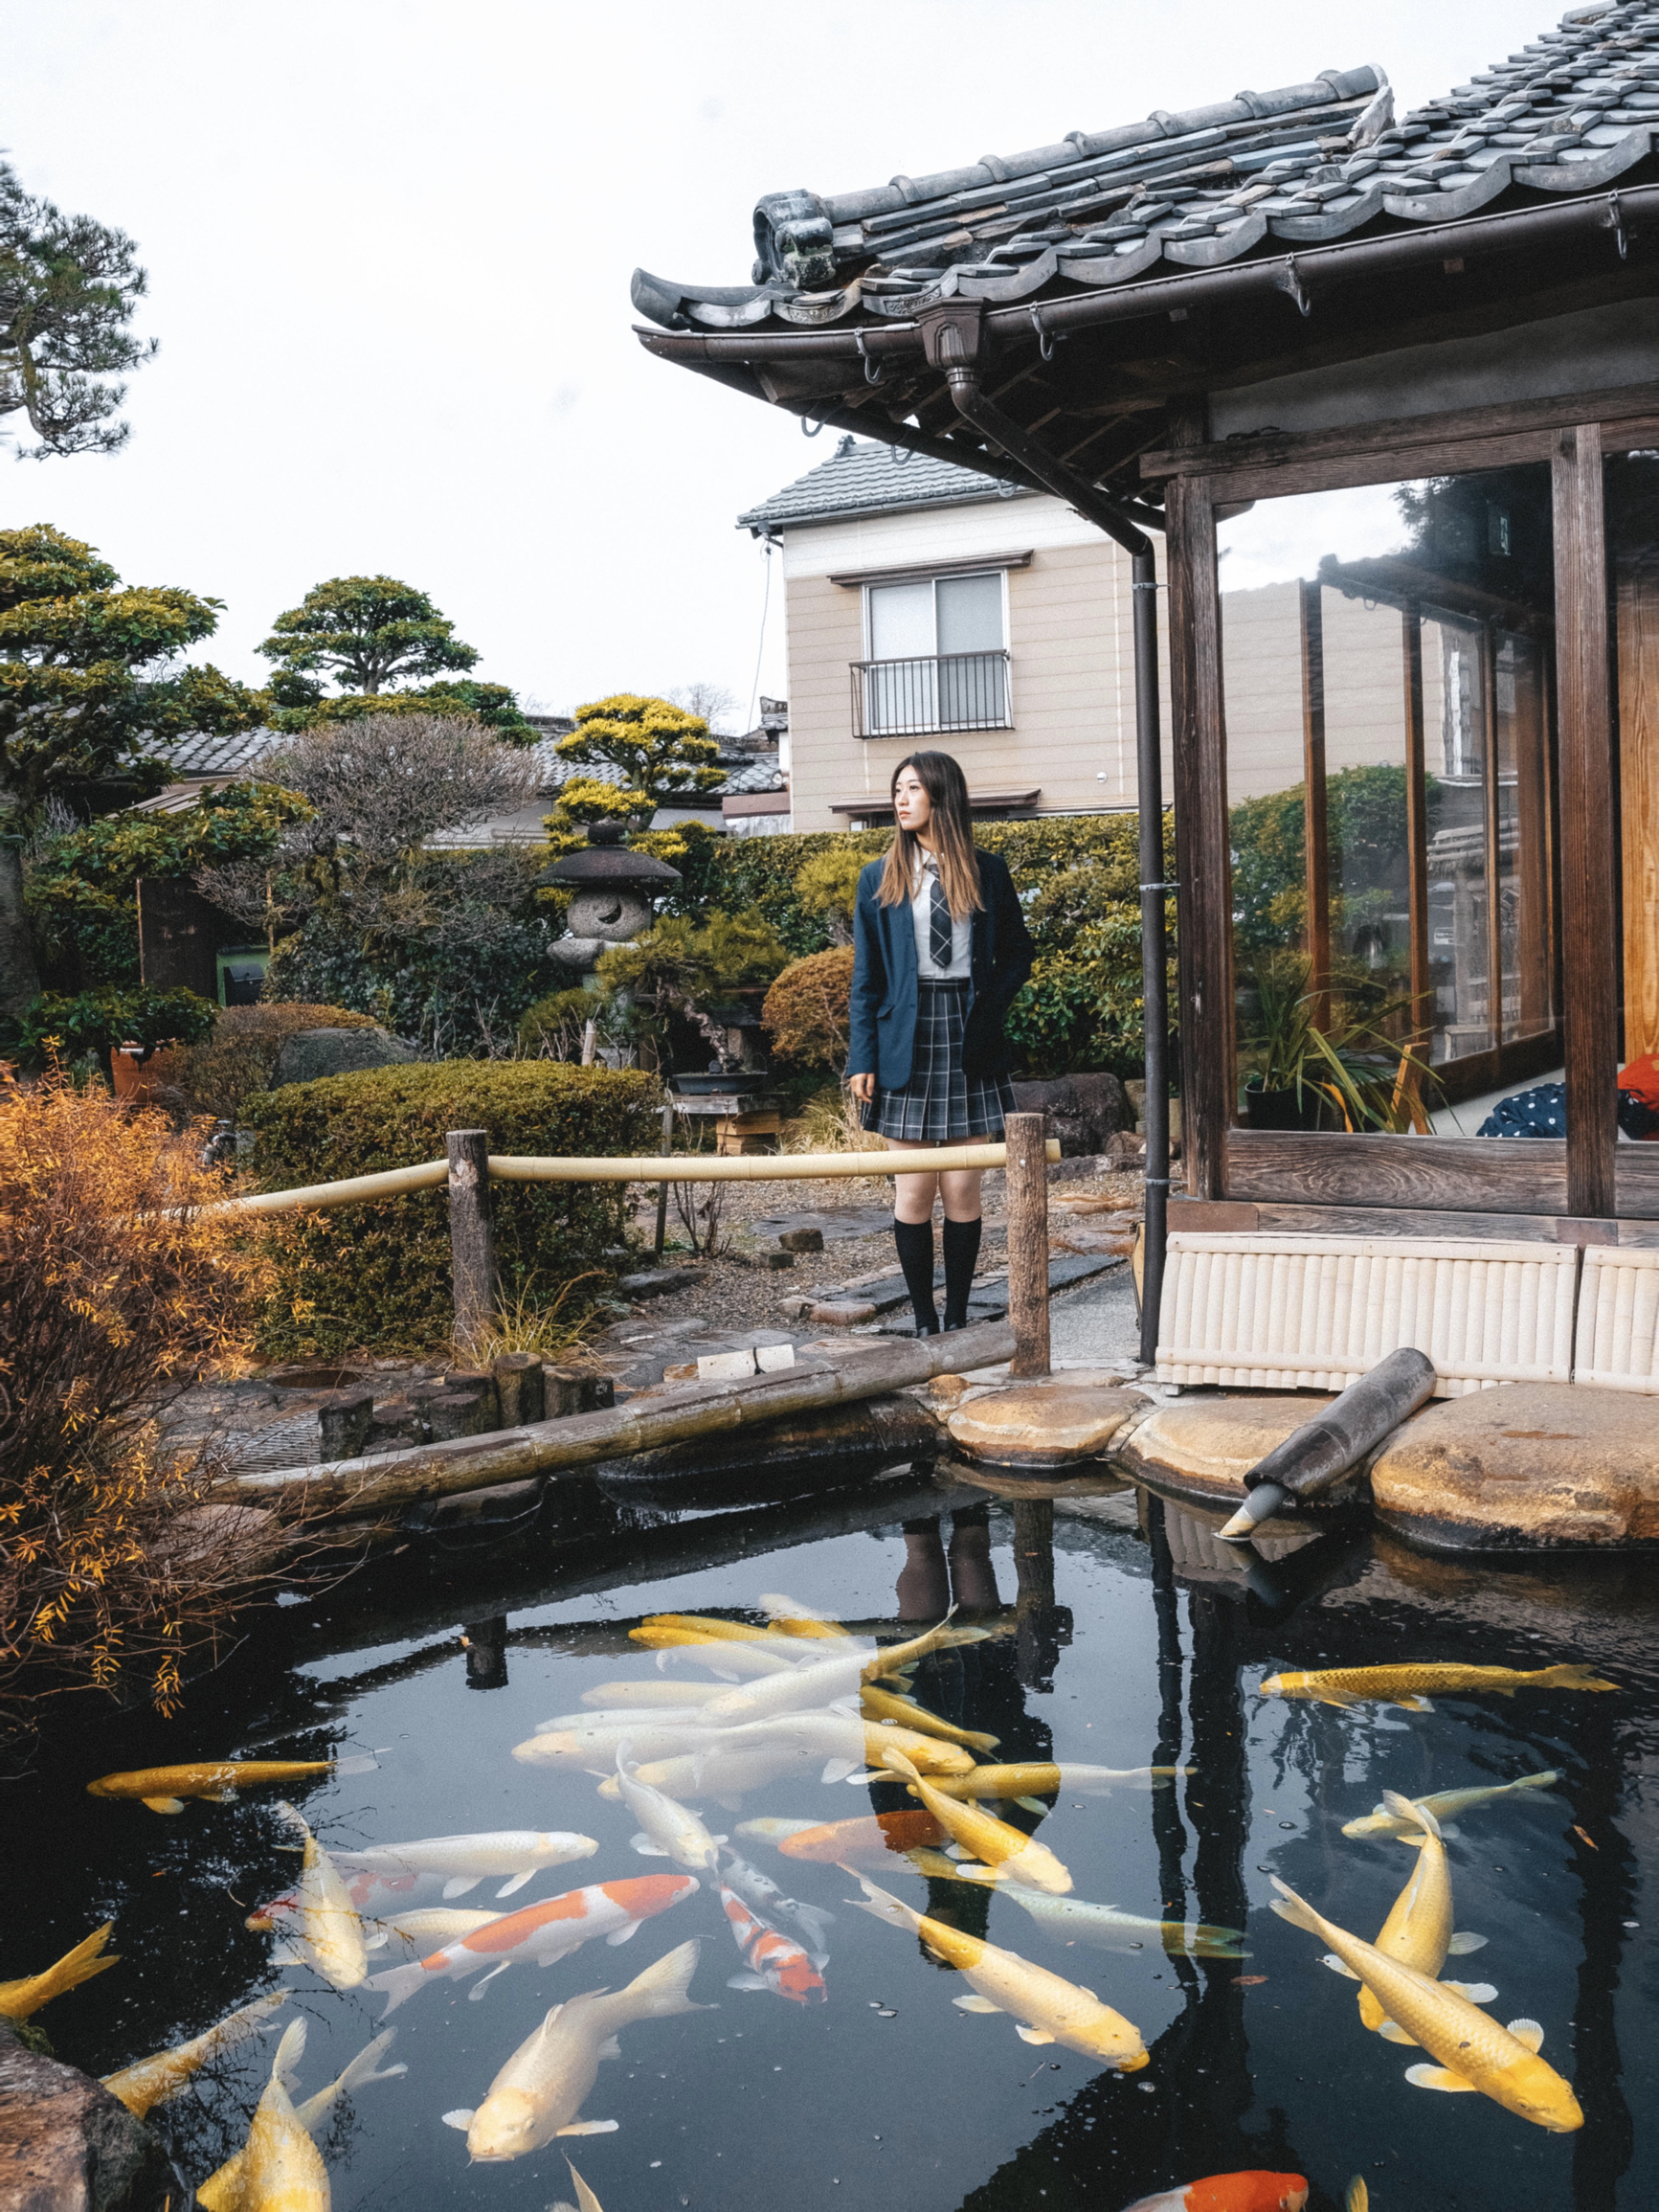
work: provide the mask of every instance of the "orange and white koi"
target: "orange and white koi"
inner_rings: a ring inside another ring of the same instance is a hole
[[[548,1967],[597,1936],[614,1945],[627,1941],[643,1922],[697,1891],[700,1883],[691,1875],[655,1875],[586,1886],[491,1920],[470,1932],[461,1934],[421,1960],[383,1971],[370,1978],[367,1986],[387,1995],[386,2018],[421,1987],[490,1969],[468,1994],[477,2000],[488,1982],[516,1963]]]
[[[721,1881],[719,1887],[722,1904],[749,1972],[729,1977],[728,1987],[751,1991],[768,1990],[798,2003],[822,2001],[827,1994],[818,1966],[822,1962],[812,1957],[797,1942],[772,1927]]]
[[[1135,2201],[1125,2212],[1303,2212],[1310,2192],[1307,2179],[1299,2175],[1251,2170],[1206,2178]]]

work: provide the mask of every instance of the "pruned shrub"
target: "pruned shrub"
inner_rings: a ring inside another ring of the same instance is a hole
[[[209,1504],[218,1467],[201,1442],[171,1443],[154,1421],[167,1397],[206,1368],[238,1354],[260,1285],[258,1250],[234,1216],[213,1210],[225,1185],[199,1166],[200,1131],[177,1135],[164,1112],[123,1108],[98,1084],[78,1088],[53,1071],[30,1087],[0,1076],[0,1698],[8,1701],[74,1688],[143,1690],[165,1711],[177,1703],[185,1656],[217,1633],[270,1562],[264,1518]]]
[[[246,1097],[266,1088],[282,1044],[288,1036],[304,1029],[375,1027],[373,1017],[333,1005],[302,1002],[262,1003],[227,1008],[221,1012],[212,1037],[203,1043],[169,1050],[154,1074],[186,1112],[235,1119]]]
[[[279,1189],[354,1177],[443,1157],[448,1130],[482,1127],[497,1154],[634,1156],[653,1151],[661,1093],[654,1079],[639,1072],[542,1061],[454,1062],[396,1066],[286,1087],[247,1100],[242,1118],[257,1133],[254,1166],[261,1188]],[[258,1343],[267,1355],[285,1359],[331,1357],[355,1349],[417,1350],[448,1344],[454,1324],[448,1224],[444,1193],[437,1188],[328,1212],[274,1216],[270,1248],[277,1277],[258,1322]],[[548,1301],[575,1277],[605,1270],[605,1251],[619,1240],[625,1221],[625,1185],[496,1183],[491,1195],[504,1299]]]
[[[850,989],[855,959],[851,945],[835,947],[795,962],[778,975],[766,995],[761,1018],[776,1058],[800,1069],[841,1069],[845,1063],[850,1042]]]

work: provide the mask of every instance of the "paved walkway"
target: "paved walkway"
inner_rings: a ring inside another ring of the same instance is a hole
[[[1132,1269],[1126,1264],[1053,1300],[1050,1313],[1051,1357],[1054,1367],[1096,1367],[1123,1360],[1139,1360],[1139,1325],[1136,1318]]]

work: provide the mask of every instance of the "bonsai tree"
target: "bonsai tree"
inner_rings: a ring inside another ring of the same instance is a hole
[[[277,727],[294,732],[321,722],[361,719],[370,714],[416,711],[470,714],[517,742],[533,742],[535,735],[508,687],[477,682],[467,674],[482,655],[454,635],[454,625],[424,593],[395,578],[358,576],[333,578],[312,587],[299,606],[280,615],[258,651],[278,668],[272,684]],[[328,680],[339,688],[335,696],[324,692]]]
[[[838,1072],[844,1066],[850,1043],[850,992],[854,957],[851,945],[838,946],[792,963],[779,974],[768,991],[762,1010],[762,1022],[776,1058],[802,1069],[823,1069]]]
[[[716,1055],[726,1060],[725,1027],[714,1012],[739,990],[769,984],[788,963],[789,954],[766,918],[752,908],[734,916],[715,912],[702,928],[683,917],[663,917],[633,940],[610,947],[598,958],[597,976],[606,992],[628,1007],[627,1023],[658,1067],[661,1066],[671,1014],[686,1019],[706,1037]]]
[[[563,758],[581,765],[605,764],[617,772],[615,781],[594,777],[573,777],[560,789],[558,812],[548,820],[549,831],[569,831],[573,824],[618,819],[648,825],[656,810],[671,798],[711,793],[725,781],[726,773],[718,764],[718,744],[709,736],[706,718],[658,697],[619,694],[576,708],[576,730],[558,740],[556,750]]]

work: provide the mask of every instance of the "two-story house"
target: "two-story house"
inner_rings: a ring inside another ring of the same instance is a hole
[[[1116,811],[1136,805],[1130,560],[1063,501],[931,457],[845,436],[828,460],[739,518],[739,525],[780,547],[785,595],[790,711],[792,825],[796,831],[857,827],[891,819],[886,798],[893,767],[922,745],[948,749],[963,763],[975,810],[989,817]]]

